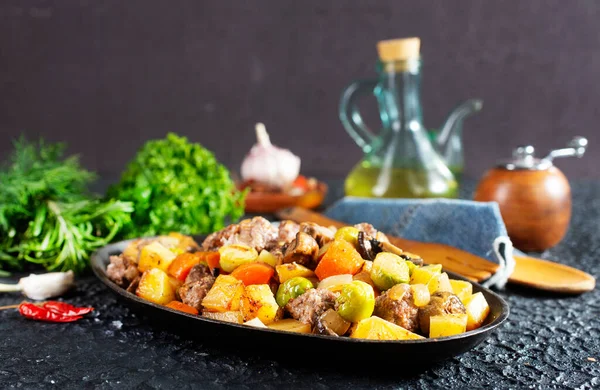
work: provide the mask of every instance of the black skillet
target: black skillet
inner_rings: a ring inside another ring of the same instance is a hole
[[[356,339],[345,337],[334,337],[310,334],[300,334],[275,330],[254,328],[246,325],[228,323],[209,319],[180,312],[142,299],[113,283],[106,275],[106,267],[109,262],[109,256],[120,254],[130,241],[123,241],[105,246],[92,255],[91,264],[94,273],[102,282],[135,308],[142,310],[147,317],[161,327],[172,329],[214,342],[232,345],[236,348],[245,348],[252,353],[266,354],[276,359],[291,350],[296,356],[335,356],[335,360],[390,360],[394,363],[429,363],[449,358],[468,351],[482,342],[498,327],[506,320],[509,314],[509,308],[507,302],[497,294],[473,282],[473,292],[482,292],[490,306],[490,313],[485,323],[481,328],[458,335],[433,339],[398,341],[383,341]],[[461,276],[448,272],[450,278],[465,280]]]

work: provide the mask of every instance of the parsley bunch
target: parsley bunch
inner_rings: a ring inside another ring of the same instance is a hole
[[[63,158],[64,144],[29,143],[22,138],[14,143],[14,151],[0,172],[0,269],[21,269],[26,262],[39,264],[50,271],[81,271],[87,267],[87,261],[91,252],[109,243],[130,220],[130,214],[133,210],[131,203],[112,200],[102,201],[88,194],[87,189],[88,184],[95,179],[95,175],[81,167],[77,157]]]
[[[122,175],[120,182],[109,190],[108,195],[116,199],[133,203],[135,211],[132,216],[132,221],[125,234],[130,237],[153,235],[175,231],[185,234],[196,234],[209,233],[223,228],[225,224],[239,219],[244,214],[244,201],[246,192],[238,192],[226,168],[218,162],[213,154],[199,144],[190,142],[186,139],[170,132],[165,139],[148,141],[139,151]]]

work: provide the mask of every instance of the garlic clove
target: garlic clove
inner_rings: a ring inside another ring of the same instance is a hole
[[[272,144],[265,127],[263,123],[257,123],[256,128],[257,144],[253,146],[243,162],[241,168],[241,173],[243,181],[248,181],[252,180],[261,183],[277,188],[284,188],[290,186],[299,175],[301,160],[289,150],[280,148]]]
[[[21,289],[24,295],[33,300],[42,300],[62,295],[74,285],[74,274],[71,270],[67,272],[55,272],[37,275],[35,274],[20,279],[18,285]]]

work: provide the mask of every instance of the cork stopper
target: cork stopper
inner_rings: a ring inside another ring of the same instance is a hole
[[[377,44],[377,48],[380,60],[384,62],[400,61],[420,57],[420,38],[416,37],[407,38],[395,39],[380,41]]]

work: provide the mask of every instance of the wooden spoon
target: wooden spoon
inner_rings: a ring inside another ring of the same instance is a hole
[[[595,278],[584,272],[568,266],[527,256],[514,256],[516,264],[515,270],[509,278],[508,282],[546,291],[577,294],[593,290],[595,286]],[[445,269],[459,274],[473,281],[480,282],[490,277],[498,268],[498,264],[457,248],[443,244],[419,242],[397,237],[388,236],[390,242],[406,251],[418,254],[429,262],[442,264]],[[325,226],[334,226],[338,228],[348,224],[328,218],[321,214],[297,207],[282,210],[276,213],[278,218],[292,220],[298,222],[312,222]]]

